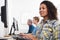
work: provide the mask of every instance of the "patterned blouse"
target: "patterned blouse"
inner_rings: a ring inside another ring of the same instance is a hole
[[[44,23],[43,19],[39,25],[38,23],[39,30],[36,31],[36,36],[38,39],[39,40],[60,40],[60,23],[56,20],[46,20]]]

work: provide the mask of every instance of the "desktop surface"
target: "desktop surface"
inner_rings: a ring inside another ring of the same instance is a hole
[[[25,38],[21,35],[17,34],[16,35],[12,35],[13,38],[17,40],[32,40],[29,38]]]

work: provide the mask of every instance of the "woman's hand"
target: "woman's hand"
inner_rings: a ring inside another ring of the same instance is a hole
[[[26,34],[26,37],[31,39],[32,40],[39,40],[31,34]]]
[[[39,40],[31,34],[27,34],[21,33],[19,34],[23,36],[23,38],[25,38],[33,40]]]

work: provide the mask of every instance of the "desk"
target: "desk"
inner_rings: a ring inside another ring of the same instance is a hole
[[[20,40],[32,40],[28,38],[29,39],[25,38],[21,37],[23,36],[17,35],[13,35],[13,37],[12,35],[13,39]]]
[[[28,38],[29,39],[25,38],[21,37],[23,36],[17,35],[12,35],[8,37],[0,37],[0,40],[32,40]],[[35,37],[34,40],[36,40]]]

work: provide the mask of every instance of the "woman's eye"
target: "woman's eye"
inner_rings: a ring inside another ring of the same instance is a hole
[[[44,9],[46,8],[39,8],[39,10]]]
[[[43,9],[45,9],[44,7]]]

